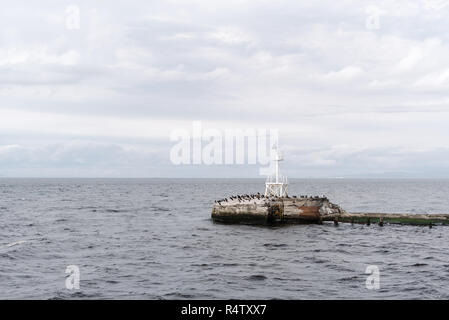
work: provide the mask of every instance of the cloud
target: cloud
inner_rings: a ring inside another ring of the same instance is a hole
[[[79,1],[72,4],[79,7],[80,28],[68,29],[66,4],[43,0],[39,4],[16,1],[0,13],[0,135],[0,158],[9,159],[1,170],[7,171],[21,154],[40,157],[50,171],[52,164],[44,158],[54,159],[54,153],[35,150],[57,144],[60,151],[74,141],[84,142],[84,153],[95,154],[95,147],[126,164],[129,146],[135,146],[134,156],[146,154],[141,147],[143,143],[167,156],[169,132],[179,128],[190,128],[192,120],[201,120],[216,128],[247,127],[279,128],[286,150],[321,150],[302,154],[292,153],[306,166],[322,169],[330,174],[333,169],[348,173],[362,163],[372,171],[398,169],[389,167],[400,157],[391,150],[430,149],[429,153],[443,158],[447,142],[449,60],[448,11],[437,3],[409,1],[383,1],[372,3],[380,12],[379,29],[366,29],[366,5],[356,1],[318,3],[314,1],[193,1],[150,2],[137,0],[121,3]],[[417,151],[402,157],[400,163],[405,167],[423,168],[413,157],[428,162]],[[200,169],[163,167],[166,175],[198,173]],[[98,155],[84,158],[80,166],[101,166]],[[53,174],[80,173],[68,157],[62,157],[71,167]],[[429,162],[442,171],[446,172],[443,162]],[[206,174],[216,174],[204,168]],[[94,147],[86,147],[94,141]]]
[[[254,38],[244,31],[238,28],[230,26],[218,27],[215,31],[208,33],[208,38],[227,44],[232,45],[250,44],[256,41]]]
[[[435,88],[447,87],[449,84],[448,79],[449,81],[449,68],[439,71],[432,72],[430,73],[425,75],[421,78],[417,80],[416,85],[416,86],[420,87],[429,88],[437,89]]]
[[[421,61],[423,57],[423,54],[420,48],[412,48],[407,56],[400,60],[395,69],[399,72],[409,70],[414,67],[417,63]]]
[[[60,176],[65,177],[143,177],[154,176],[154,167],[160,168],[169,165],[168,158],[163,156],[156,150],[143,146],[89,141],[71,140],[60,143],[46,144],[37,146],[23,145],[6,145],[0,146],[0,164],[3,168],[1,176],[21,177],[25,176],[40,177],[56,177]]]
[[[345,82],[356,79],[359,76],[364,72],[361,68],[354,66],[348,66],[336,71],[332,71],[324,75],[323,78],[324,79],[331,82],[336,82],[338,83]]]

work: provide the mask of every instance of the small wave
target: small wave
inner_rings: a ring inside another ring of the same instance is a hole
[[[276,277],[274,278],[273,279],[273,280],[280,281],[289,281],[298,282],[303,281],[299,278],[286,278]]]
[[[149,208],[152,210],[157,211],[165,211],[163,212],[167,211],[170,211],[170,209],[162,207],[153,206]]]
[[[199,267],[206,267],[210,265],[211,264],[203,263],[201,264],[192,264],[192,266]]]
[[[255,274],[257,275],[252,275],[248,277],[249,280],[256,281],[262,281],[267,279],[267,277],[263,275]]]
[[[202,227],[199,227],[195,229],[198,229],[196,230],[203,231],[210,231],[210,229]]]
[[[169,197],[169,195],[165,193],[160,194],[156,195],[157,196],[165,198]]]
[[[360,279],[359,276],[352,276],[348,277],[343,277],[337,280],[340,281],[345,282],[349,281],[358,280]]]
[[[279,244],[267,243],[262,246],[272,248],[286,247],[289,245],[285,244]]]
[[[126,212],[126,210],[114,209],[106,209],[105,212],[111,213],[115,213]]]
[[[107,280],[106,283],[113,284],[117,284],[121,282],[114,280],[113,280]]]
[[[81,207],[77,207],[76,210],[84,210],[95,209],[99,209],[99,207],[95,206],[79,206]]]
[[[227,267],[233,267],[240,266],[240,264],[236,263],[223,263],[222,266]]]
[[[48,299],[51,300],[65,300],[70,298],[79,299],[94,298],[98,299],[101,294],[97,293],[98,294],[87,294],[80,291],[71,292],[67,291],[68,292],[57,292],[55,296]]]
[[[327,260],[321,259],[313,257],[310,259],[308,259],[314,262],[315,263],[320,264],[330,262]]]
[[[241,265],[237,263],[202,263],[200,264],[192,264],[192,266],[197,267],[236,267]]]
[[[9,255],[11,254],[4,253],[0,253],[0,258],[5,259],[12,260],[16,260],[16,257]]]
[[[171,297],[173,296],[186,299],[190,299],[194,298],[194,295],[188,294],[177,292],[171,292],[173,293],[169,293],[164,296],[168,296]]]

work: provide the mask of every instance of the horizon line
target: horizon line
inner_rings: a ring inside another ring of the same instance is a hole
[[[46,177],[24,176],[20,176],[16,177],[12,176],[0,176],[0,179],[93,179],[136,179],[134,180],[143,179],[181,179],[190,180],[194,179],[199,180],[204,180],[206,179],[210,180],[214,179],[229,180],[247,179],[258,180],[266,180],[266,177],[81,177],[73,177],[75,176],[66,177],[62,176],[58,177]],[[306,180],[310,179],[317,180],[321,179],[336,180],[354,179],[355,180],[367,179],[376,180],[393,180],[407,180],[411,179],[416,180],[449,180],[449,177],[382,177],[365,177],[362,176],[358,177],[292,177],[288,180]]]

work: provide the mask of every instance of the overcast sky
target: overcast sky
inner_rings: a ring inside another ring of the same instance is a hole
[[[182,128],[191,130],[192,121],[199,120],[206,128],[270,128],[279,129],[280,146],[285,154],[284,171],[290,177],[449,177],[449,0],[381,1],[243,1],[239,0],[211,1],[48,1],[0,1],[0,176],[7,177],[258,177],[259,166],[175,166],[170,163],[170,132]]]

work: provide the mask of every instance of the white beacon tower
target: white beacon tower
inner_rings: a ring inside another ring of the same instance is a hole
[[[288,197],[288,181],[287,177],[282,175],[280,171],[279,162],[284,160],[282,154],[278,151],[277,147],[274,147],[272,153],[272,159],[275,163],[275,172],[267,177],[266,183],[265,196],[267,197],[271,196],[278,197]]]

